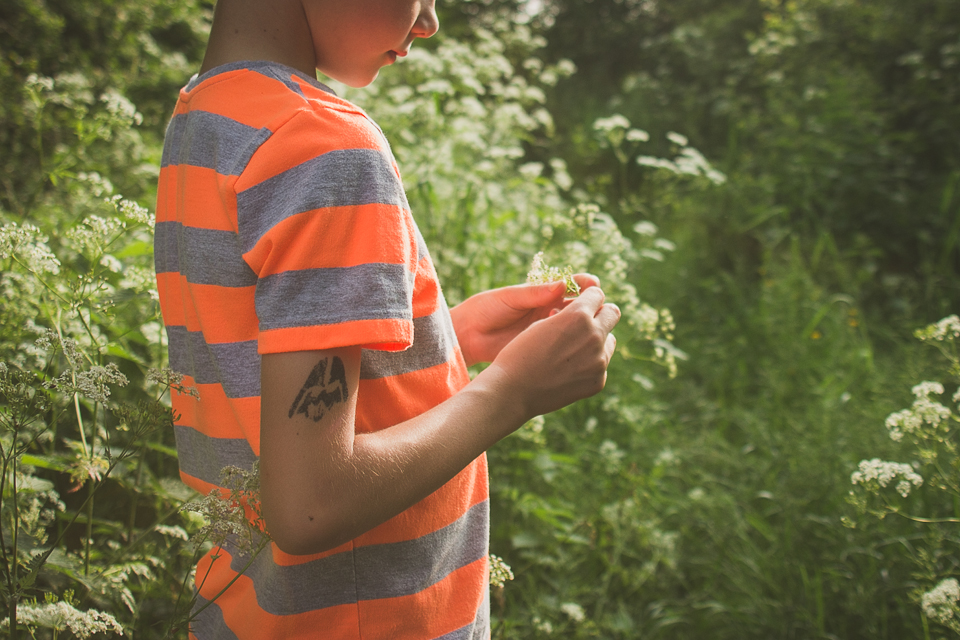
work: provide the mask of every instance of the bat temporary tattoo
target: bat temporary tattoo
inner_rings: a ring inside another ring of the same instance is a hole
[[[344,365],[340,357],[333,357],[332,361],[328,358],[321,359],[310,373],[290,408],[288,416],[292,418],[296,414],[303,414],[315,422],[319,421],[334,404],[345,401],[348,394]]]

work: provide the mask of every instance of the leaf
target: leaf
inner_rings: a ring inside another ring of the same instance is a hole
[[[42,455],[24,454],[21,459],[23,464],[32,466],[61,472],[65,472],[67,468],[65,464],[56,458]]]

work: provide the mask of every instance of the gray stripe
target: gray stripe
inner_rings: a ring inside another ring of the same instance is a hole
[[[238,234],[230,231],[205,229],[186,226],[174,221],[156,223],[155,231],[155,264],[157,273],[180,272],[190,283],[235,287],[247,287],[257,284],[257,275],[241,257]]]
[[[207,344],[202,332],[193,332],[182,326],[168,326],[167,330],[170,367],[175,371],[193,377],[197,384],[222,384],[225,394],[230,398],[254,397],[260,395],[260,356],[257,351],[257,340],[252,340],[237,342]]]
[[[484,501],[474,506],[455,522],[434,532],[410,541],[362,547],[298,565],[282,566],[274,564],[270,554],[261,553],[244,574],[253,581],[259,607],[272,615],[290,615],[360,601],[399,597],[415,594],[439,582],[456,570],[486,556],[488,535],[488,502]],[[230,567],[238,573],[250,559],[227,548],[233,557]]]
[[[186,86],[186,90],[190,91],[206,80],[220,74],[240,70],[246,70],[259,73],[282,82],[289,88],[302,96],[303,94],[299,86],[289,80],[289,76],[296,75],[313,86],[336,96],[335,92],[330,88],[300,71],[280,64],[267,61],[243,61],[224,64],[212,69],[202,75],[193,77]]]
[[[424,239],[420,231],[419,227],[415,225],[417,248],[417,258],[418,262],[423,260],[424,258],[428,258],[430,254]]]
[[[197,110],[188,113],[175,115],[168,126],[161,162],[162,167],[173,165],[187,165],[217,170],[220,175],[240,175],[259,146],[273,134],[269,129],[257,129],[218,114]]]
[[[487,640],[490,631],[489,610],[489,590],[488,590],[473,622],[461,628],[438,637],[433,640]]]
[[[303,212],[325,207],[350,206],[378,203],[398,206],[409,210],[404,191],[387,155],[379,150],[361,149],[331,151],[304,162],[237,194],[238,223],[243,244],[243,253],[248,252],[269,229],[287,218]],[[378,230],[365,230],[371,234]]]
[[[439,309],[429,316],[414,319],[414,343],[408,350],[395,352],[368,350],[363,350],[361,354],[360,379],[377,379],[421,370],[447,362],[448,356],[456,343],[456,337],[446,304],[442,305]]]
[[[190,623],[190,631],[196,636],[197,640],[238,640],[237,636],[230,630],[224,619],[222,609],[213,601]],[[194,611],[205,605],[210,601],[195,593],[196,597]]]
[[[242,438],[227,439],[207,436],[188,426],[174,425],[179,465],[182,471],[196,478],[218,486],[221,481],[220,474],[224,466],[235,466],[250,471],[257,458],[247,440]]]
[[[273,329],[330,324],[359,320],[396,318],[410,320],[412,316],[411,304],[414,275],[401,264],[368,263],[350,267],[319,268],[284,272],[260,278],[256,291],[256,311],[259,318],[261,331]]]

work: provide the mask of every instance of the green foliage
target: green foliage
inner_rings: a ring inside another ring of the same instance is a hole
[[[957,4],[942,0],[903,2],[674,0],[587,3],[550,1],[533,17],[512,2],[441,4],[444,30],[362,91],[337,89],[373,114],[394,146],[410,202],[452,305],[485,288],[524,281],[534,259],[595,273],[625,314],[604,394],[528,424],[491,451],[492,524],[494,638],[858,638],[957,637],[955,413],[908,433],[901,392],[934,371],[953,377],[903,334],[956,305],[957,186]],[[197,65],[209,7],[195,3],[14,1],[0,6],[0,317],[0,500],[0,590],[8,618],[40,637],[121,628],[141,638],[182,636],[195,558],[226,531],[249,533],[254,552],[266,542],[249,523],[256,478],[235,476],[229,499],[180,510],[191,496],[179,481],[165,389],[189,393],[168,371],[152,276],[149,202],[159,164],[159,138],[178,88]],[[939,392],[928,384],[907,413],[938,416]],[[896,443],[879,426],[888,415],[903,437]]]

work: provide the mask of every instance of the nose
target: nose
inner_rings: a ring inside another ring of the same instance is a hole
[[[421,38],[428,38],[434,35],[439,30],[439,20],[435,8],[435,0],[424,0],[421,4],[421,8],[420,13],[412,29],[412,35]]]

